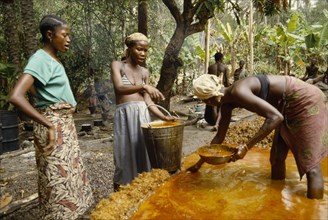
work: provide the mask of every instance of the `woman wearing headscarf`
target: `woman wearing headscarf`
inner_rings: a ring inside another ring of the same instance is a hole
[[[246,145],[239,146],[233,160],[242,159],[251,148],[267,136],[275,129],[275,134],[270,156],[271,168],[271,179],[285,179],[285,161],[289,148],[294,156],[301,179],[305,173],[307,178],[307,197],[318,199],[323,198],[323,179],[321,170],[320,161],[328,155],[328,111],[327,100],[323,93],[316,87],[293,77],[287,76],[273,76],[261,75],[249,77],[238,81],[229,87],[223,87],[216,76],[205,74],[196,79],[193,84],[194,94],[209,105],[220,106],[221,112],[221,118],[217,133],[211,142],[213,144],[220,144],[224,141],[229,125],[233,109],[237,107],[244,108],[265,118],[264,123],[255,135],[249,139]]]
[[[155,102],[164,99],[163,94],[154,87],[149,85],[149,72],[144,66],[147,57],[149,45],[149,41],[147,37],[140,33],[134,33],[125,38],[127,49],[124,61],[113,61],[111,66],[112,72],[112,78],[116,99],[116,109],[114,117],[114,161],[115,165],[114,180],[114,190],[118,189],[120,185],[128,184],[140,173],[150,171],[151,167],[146,148],[141,126],[143,123],[150,122],[150,115],[148,109],[156,116],[162,120],[174,120],[174,117],[166,116],[154,105],[153,99]]]

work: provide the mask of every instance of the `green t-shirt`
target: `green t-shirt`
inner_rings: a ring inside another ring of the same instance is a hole
[[[24,70],[24,73],[32,75],[36,79],[34,85],[36,92],[36,107],[40,108],[44,108],[52,104],[59,102],[65,102],[69,103],[73,106],[76,106],[76,102],[70,86],[69,81],[64,68],[62,64],[57,61],[42,49],[39,49],[36,53],[31,56]]]

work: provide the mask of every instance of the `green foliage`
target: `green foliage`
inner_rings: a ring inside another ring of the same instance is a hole
[[[202,47],[198,45],[197,47],[196,45],[196,51],[198,55],[201,59],[203,62],[205,59],[205,55],[206,57],[205,51]]]
[[[208,19],[214,17],[215,11],[217,9],[222,11],[223,13],[224,7],[224,1],[222,0],[209,0],[205,1],[198,1],[201,2],[199,7],[197,8],[196,13],[196,17],[202,22],[207,22]]]
[[[275,15],[280,14],[282,10],[287,10],[288,6],[288,4],[287,0],[278,1],[272,0],[253,0],[253,4],[256,9],[260,12],[267,16],[271,16]]]
[[[254,75],[279,75],[279,71],[272,63],[265,61],[257,61],[254,66]]]
[[[290,67],[293,60],[298,59],[300,49],[304,43],[304,36],[299,35],[300,23],[299,14],[295,13],[290,16],[290,18],[285,25],[281,23],[276,24],[273,28],[265,28],[266,33],[270,39],[265,43],[271,48],[267,48],[268,52],[269,51],[275,56],[273,60],[277,63],[278,72],[282,69],[287,70],[286,67]]]
[[[328,22],[325,24],[324,25],[320,34],[320,38],[318,43],[318,47],[327,47],[328,43]]]
[[[327,19],[328,17],[326,8],[321,11],[323,15],[326,16],[326,20],[321,20],[325,22],[321,22],[323,23],[318,22],[314,24],[309,24],[307,19],[304,15],[299,18],[303,18],[302,19],[300,27],[301,27],[299,31],[302,36],[304,36],[304,45],[300,51],[301,52],[303,53],[303,58],[304,60],[308,60],[312,57],[313,57],[317,58],[318,62],[319,65],[326,64],[325,58],[328,51],[327,52],[328,46],[328,32],[327,34],[328,28],[328,23]]]
[[[313,33],[308,34],[310,35],[305,36],[305,41],[306,47],[310,49],[310,48],[314,48],[317,44],[318,40],[315,34]]]
[[[19,71],[16,65],[0,63],[0,82],[1,86],[0,91],[0,109],[5,110],[10,108],[11,106],[9,105],[8,100],[10,93],[18,77],[19,73]]]
[[[322,32],[321,30],[319,44],[318,46],[321,47],[327,47],[328,43],[328,12],[327,10],[323,10],[323,12],[327,20],[326,21],[323,25]]]
[[[128,34],[137,31],[137,11],[138,1],[130,0],[109,1],[105,0],[85,0],[81,1],[71,0],[44,1],[35,0],[34,5],[36,20],[39,21],[46,14],[56,14],[64,18],[71,26],[71,48],[69,52],[61,55],[64,64],[75,95],[89,84],[89,69],[94,68],[96,78],[109,78],[111,61],[120,59],[125,50],[124,39]],[[261,12],[268,15],[275,15],[266,18],[275,25],[265,25],[259,14],[255,14],[254,31],[254,58],[256,72],[279,72],[278,62],[290,62],[295,71],[303,72],[304,64],[308,58],[314,56],[322,63],[327,53],[328,27],[327,20],[328,16],[326,0],[317,0],[317,8],[310,8],[303,3],[304,7],[297,9],[298,13],[283,12],[285,1],[261,0],[253,0],[254,6]],[[210,52],[211,60],[216,51],[224,51],[226,59],[246,60],[249,52],[248,25],[249,5],[248,1],[203,0],[192,1],[194,5],[198,5],[196,18],[205,22],[210,17],[215,17],[211,27]],[[162,1],[152,0],[147,0],[148,8],[148,36],[151,40],[147,66],[151,73],[151,82],[154,86],[158,82],[165,50],[173,35],[176,25],[175,21]],[[203,72],[202,68],[205,57],[203,32],[186,38],[179,55],[185,65],[178,71],[178,77],[185,73],[189,77]],[[7,45],[3,35],[4,28],[0,27],[0,47],[4,50],[0,51],[0,62],[7,63],[6,49]],[[182,7],[184,1],[175,1],[175,3]],[[3,17],[0,13],[0,23]],[[232,53],[233,48],[236,53]],[[270,66],[265,68],[265,64]]]
[[[183,62],[183,66],[178,70],[178,74],[176,78],[176,82],[172,89],[174,94],[178,94],[189,95],[192,88],[192,82],[194,78],[203,73],[203,70],[200,69],[200,65],[205,59],[205,53],[200,44],[199,36],[195,35],[191,35],[186,39],[180,52],[179,57]]]

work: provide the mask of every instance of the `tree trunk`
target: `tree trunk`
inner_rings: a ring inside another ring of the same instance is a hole
[[[201,9],[202,4],[205,1],[200,1],[193,5],[191,0],[184,0],[183,7],[183,12],[181,12],[176,1],[170,0],[162,0],[165,5],[167,6],[170,11],[176,22],[176,28],[174,33],[167,47],[166,48],[161,69],[160,74],[160,78],[158,83],[157,88],[162,92],[166,99],[159,103],[161,105],[165,108],[169,110],[170,108],[170,99],[172,95],[172,88],[177,77],[178,73],[178,68],[183,65],[181,58],[179,58],[179,54],[182,47],[184,41],[186,37],[195,33],[200,32],[205,30],[205,26],[211,14],[206,11],[197,17],[198,21],[199,22],[195,22],[194,16],[198,9]],[[202,9],[205,9],[205,6],[203,5]]]
[[[148,12],[147,10],[148,6],[146,1],[144,0],[138,0],[138,31],[146,36],[148,35],[148,29],[147,20]],[[147,65],[145,60],[143,64],[144,67],[148,66]]]
[[[138,32],[142,33],[147,36],[148,34],[147,15],[148,17],[148,5],[146,1],[144,0],[138,0]]]
[[[170,108],[170,99],[172,95],[172,89],[174,82],[177,77],[177,73],[178,67],[182,66],[182,60],[178,57],[183,44],[185,37],[186,39],[184,27],[180,25],[176,29],[166,49],[160,73],[160,78],[157,87],[163,94],[167,98],[159,104],[163,106],[163,107],[169,110]]]
[[[9,61],[8,59],[9,63],[13,63],[14,64],[21,70],[22,70],[21,66],[20,51],[21,45],[20,47],[20,42],[18,32],[18,24],[15,11],[14,8],[14,0],[4,0],[3,3],[3,12],[4,20],[5,38],[7,42],[8,48],[8,52],[7,50]]]
[[[23,24],[24,42],[24,48],[25,58],[29,57],[37,50],[38,46],[36,38],[37,35],[36,30],[37,30],[36,25],[34,14],[33,5],[33,1],[29,0],[21,0],[21,12]]]

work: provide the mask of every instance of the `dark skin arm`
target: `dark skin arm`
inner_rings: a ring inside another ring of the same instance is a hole
[[[224,140],[230,122],[232,109],[236,107],[241,107],[246,109],[259,115],[265,118],[265,120],[263,124],[256,134],[247,142],[246,147],[240,147],[236,155],[236,159],[242,159],[245,155],[248,149],[250,149],[256,144],[262,140],[274,130],[283,120],[283,116],[274,106],[258,97],[253,93],[252,88],[256,88],[257,81],[255,82],[256,79],[252,79],[247,81],[236,83],[236,86],[230,87],[227,90],[227,92],[220,102],[222,102],[221,109],[222,118],[219,125],[218,131],[216,135],[212,141],[212,144],[221,144]]]
[[[308,71],[309,67],[306,67],[306,70],[302,79],[302,80],[306,80],[307,79],[309,70]]]
[[[232,111],[234,107],[228,104],[226,105],[221,107],[220,112],[221,110],[221,120],[220,120],[217,133],[213,139],[212,138],[211,144],[222,144],[225,138],[230,122],[232,114]]]
[[[223,72],[223,83],[225,87],[228,87],[229,86],[228,77],[228,68],[226,67]]]
[[[156,100],[163,100],[165,97],[155,88],[147,84],[133,85],[123,85],[121,78],[120,70],[122,65],[123,64],[119,61],[113,61],[112,64],[112,78],[114,87],[117,93],[124,95],[133,94],[133,93],[145,91],[146,92],[150,95],[151,99]]]
[[[120,61],[112,61],[112,78],[115,90],[117,94],[121,96],[132,95],[137,93],[139,94],[129,99],[135,101],[137,97],[138,101],[145,101],[146,105],[149,106],[149,109],[154,115],[163,120],[170,121],[175,120],[173,117],[165,116],[154,104],[153,100],[163,100],[164,98],[161,92],[154,87],[148,85],[149,81],[149,74],[148,70],[144,69],[143,75],[145,84],[143,84],[141,76],[136,85],[123,85],[122,79],[120,71],[122,64]],[[146,93],[140,93],[144,91]]]
[[[173,121],[176,119],[173,117],[167,116],[162,113],[158,108],[159,107],[154,106],[155,103],[152,100],[149,93],[144,93],[144,99],[147,106],[149,106],[148,109],[155,115],[162,120],[167,121]],[[149,82],[149,74],[147,74],[145,78],[146,84],[150,83]]]
[[[48,129],[48,145],[45,150],[45,151],[53,148],[55,141],[55,128],[53,124],[46,118],[41,114],[28,102],[26,98],[25,98],[27,93],[33,86],[34,81],[34,77],[28,74],[23,74],[19,79],[16,84],[10,96],[9,102],[14,105],[34,121],[43,125]]]
[[[168,115],[164,115],[158,108],[159,107],[154,106],[154,102],[151,99],[148,93],[145,93],[144,95],[144,99],[146,103],[147,106],[149,106],[148,109],[155,115],[162,120],[167,121],[173,121],[177,119],[174,117],[172,117]]]
[[[323,80],[324,76],[325,75],[321,75],[313,79],[313,84],[314,84]]]

